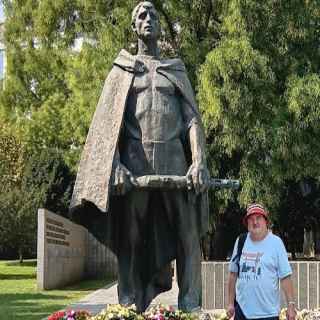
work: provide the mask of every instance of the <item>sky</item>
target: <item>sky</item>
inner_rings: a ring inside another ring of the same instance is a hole
[[[2,1],[0,1],[0,21],[1,23],[4,19],[4,13]]]

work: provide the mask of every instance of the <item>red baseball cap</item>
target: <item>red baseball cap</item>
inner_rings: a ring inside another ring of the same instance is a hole
[[[246,214],[243,219],[243,223],[247,228],[247,221],[250,216],[255,215],[260,215],[264,216],[267,222],[269,222],[268,216],[268,212],[266,210],[262,205],[258,204],[252,204],[247,207],[247,211]]]

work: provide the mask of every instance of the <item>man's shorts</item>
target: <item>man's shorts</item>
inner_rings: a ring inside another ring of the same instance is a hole
[[[234,320],[252,320],[254,319],[250,319],[246,318],[241,309],[241,308],[237,302],[235,300],[235,313]],[[253,320],[279,320],[279,317],[266,317],[264,318],[256,318]]]

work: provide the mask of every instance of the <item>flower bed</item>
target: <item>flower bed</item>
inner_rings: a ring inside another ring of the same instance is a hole
[[[195,314],[182,312],[181,310],[175,310],[172,306],[168,306],[158,305],[152,308],[151,308],[143,314],[145,320],[197,320],[198,318]]]
[[[124,307],[118,304],[116,305],[108,305],[106,309],[102,310],[100,313],[95,316],[91,316],[87,311],[77,311],[69,310],[56,312],[48,317],[48,320],[196,320],[199,318],[194,314],[182,312],[181,310],[176,310],[171,306],[158,305],[149,309],[145,313],[139,314],[136,310],[134,306]]]
[[[176,310],[171,306],[165,306],[160,304],[149,309],[144,313],[138,314],[134,306],[124,307],[120,305],[108,305],[106,309],[103,310],[95,316],[91,316],[87,311],[77,311],[69,310],[56,312],[48,317],[48,320],[198,320],[199,316],[195,314],[182,312],[181,310]],[[304,309],[297,312],[297,316],[296,320],[320,320],[320,309],[310,310]],[[215,320],[227,320],[228,318],[225,310],[211,314],[211,318]],[[286,309],[282,309],[280,313],[280,320],[286,320]]]
[[[301,311],[297,311],[297,320],[320,320],[320,309],[316,309],[312,310],[302,309]],[[286,320],[286,309],[282,309],[280,315],[280,320]]]
[[[48,320],[87,320],[91,318],[91,316],[87,311],[83,311],[63,310],[64,311],[59,311],[54,313],[48,317]]]

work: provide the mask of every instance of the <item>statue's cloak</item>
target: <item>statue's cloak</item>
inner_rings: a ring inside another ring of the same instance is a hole
[[[89,131],[82,155],[70,207],[73,220],[84,225],[101,241],[107,244],[117,256],[120,241],[125,237],[121,221],[121,205],[123,201],[121,197],[112,196],[110,190],[114,156],[119,139],[127,100],[135,75],[144,72],[145,68],[144,63],[136,57],[122,50],[114,62],[113,67],[106,80]],[[150,299],[160,292],[170,289],[168,285],[168,279],[171,287],[171,277],[166,267],[170,261],[176,258],[176,250],[173,243],[174,239],[166,236],[166,226],[159,221],[153,228],[159,228],[164,236],[162,240],[154,240],[152,252],[154,264],[149,267],[150,275],[148,281],[154,289],[150,294]],[[180,59],[161,60],[161,62],[156,71],[170,80],[195,112],[197,123],[201,125],[200,115],[195,100],[192,88],[186,73],[185,66]],[[198,230],[201,237],[208,229],[208,202],[207,193],[196,196],[193,192],[190,197],[197,207]]]

